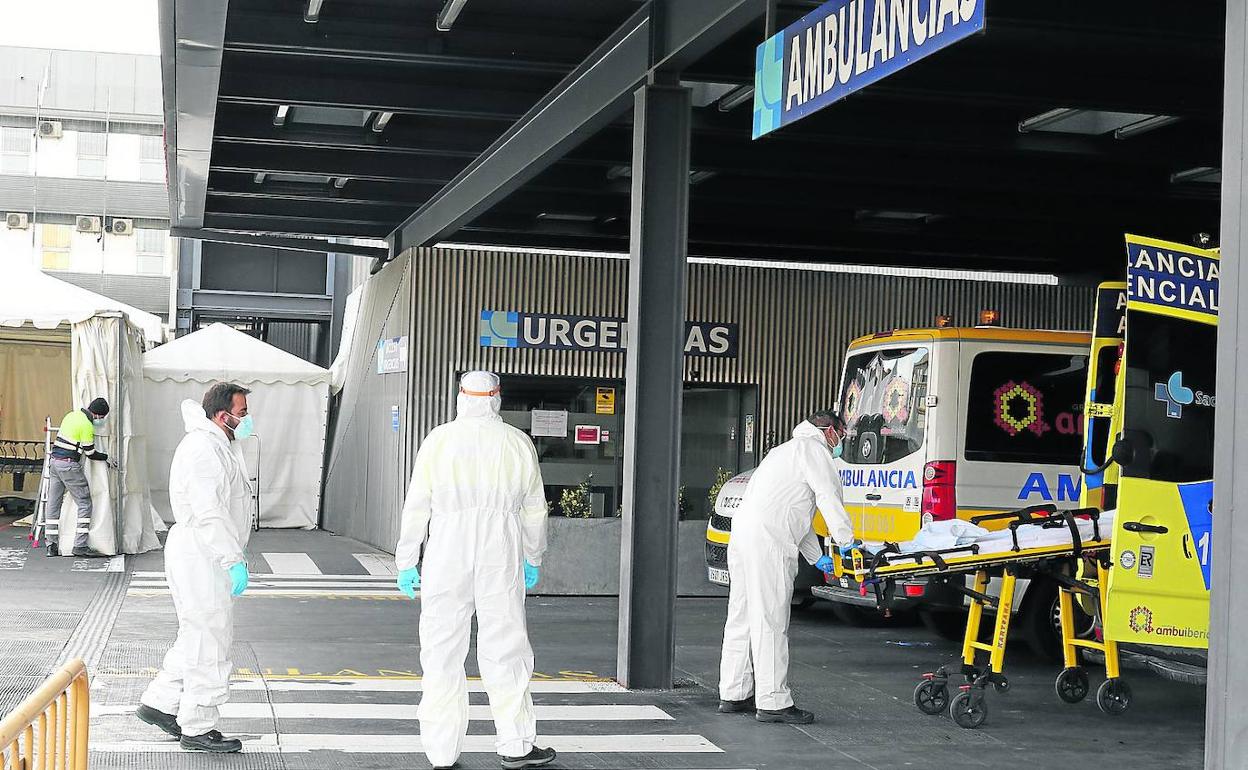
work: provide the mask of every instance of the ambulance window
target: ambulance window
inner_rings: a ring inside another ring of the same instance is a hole
[[[1087,356],[1014,352],[987,352],[976,355],[973,361],[968,393],[965,456],[968,461],[1077,465],[1081,456],[1083,423],[1082,413],[1087,377]]]
[[[1094,403],[1112,404],[1115,393],[1115,366],[1119,358],[1117,345],[1110,345],[1101,348],[1097,356],[1095,389],[1092,393]],[[1110,449],[1110,439],[1111,417],[1093,417],[1087,421],[1091,428],[1087,443],[1090,448],[1090,459],[1093,465],[1098,467],[1104,463]]]
[[[923,445],[926,428],[926,400],[929,370],[929,352],[927,348],[901,348],[867,352],[851,356],[847,361],[839,407],[847,422],[846,444],[842,457],[848,464],[873,465],[895,462],[918,451]]]
[[[1209,480],[1213,475],[1216,356],[1216,327],[1140,311],[1128,311],[1129,346],[1126,355],[1124,422],[1124,434],[1135,450],[1135,460],[1122,470],[1125,476],[1175,483]]]

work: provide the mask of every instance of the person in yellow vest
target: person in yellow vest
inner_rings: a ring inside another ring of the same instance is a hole
[[[60,531],[59,522],[64,494],[68,490],[78,508],[77,524],[72,549],[73,556],[100,557],[105,555],[91,548],[88,543],[93,508],[91,492],[82,465],[83,459],[108,462],[108,455],[95,448],[95,432],[111,410],[105,398],[95,398],[86,408],[71,411],[61,420],[56,438],[52,445],[48,466],[49,478],[47,506],[45,516],[48,557],[60,555],[59,539]]]

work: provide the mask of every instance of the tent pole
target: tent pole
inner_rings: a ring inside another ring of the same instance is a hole
[[[116,457],[117,469],[114,511],[114,532],[115,554],[121,554],[123,547],[122,511],[124,467],[124,400],[124,358],[126,317],[120,314],[117,319],[118,327],[116,403],[116,416],[114,420],[116,440],[113,447]]]

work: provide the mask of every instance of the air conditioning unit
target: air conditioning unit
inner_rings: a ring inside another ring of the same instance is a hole
[[[6,225],[9,230],[25,230],[29,228],[29,215],[25,213],[8,213],[6,216]]]
[[[114,218],[111,222],[109,230],[113,235],[129,236],[134,234],[134,225],[132,219]]]
[[[79,216],[76,219],[76,228],[78,232],[87,233],[99,233],[101,230],[101,217]]]
[[[54,120],[41,120],[38,124],[38,137],[48,139],[59,139],[63,137],[62,122]]]

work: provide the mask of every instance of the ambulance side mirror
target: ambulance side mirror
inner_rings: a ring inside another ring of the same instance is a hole
[[[1119,438],[1116,442],[1111,452],[1111,457],[1114,462],[1120,466],[1124,467],[1129,465],[1133,462],[1135,453],[1133,444],[1127,438]]]

